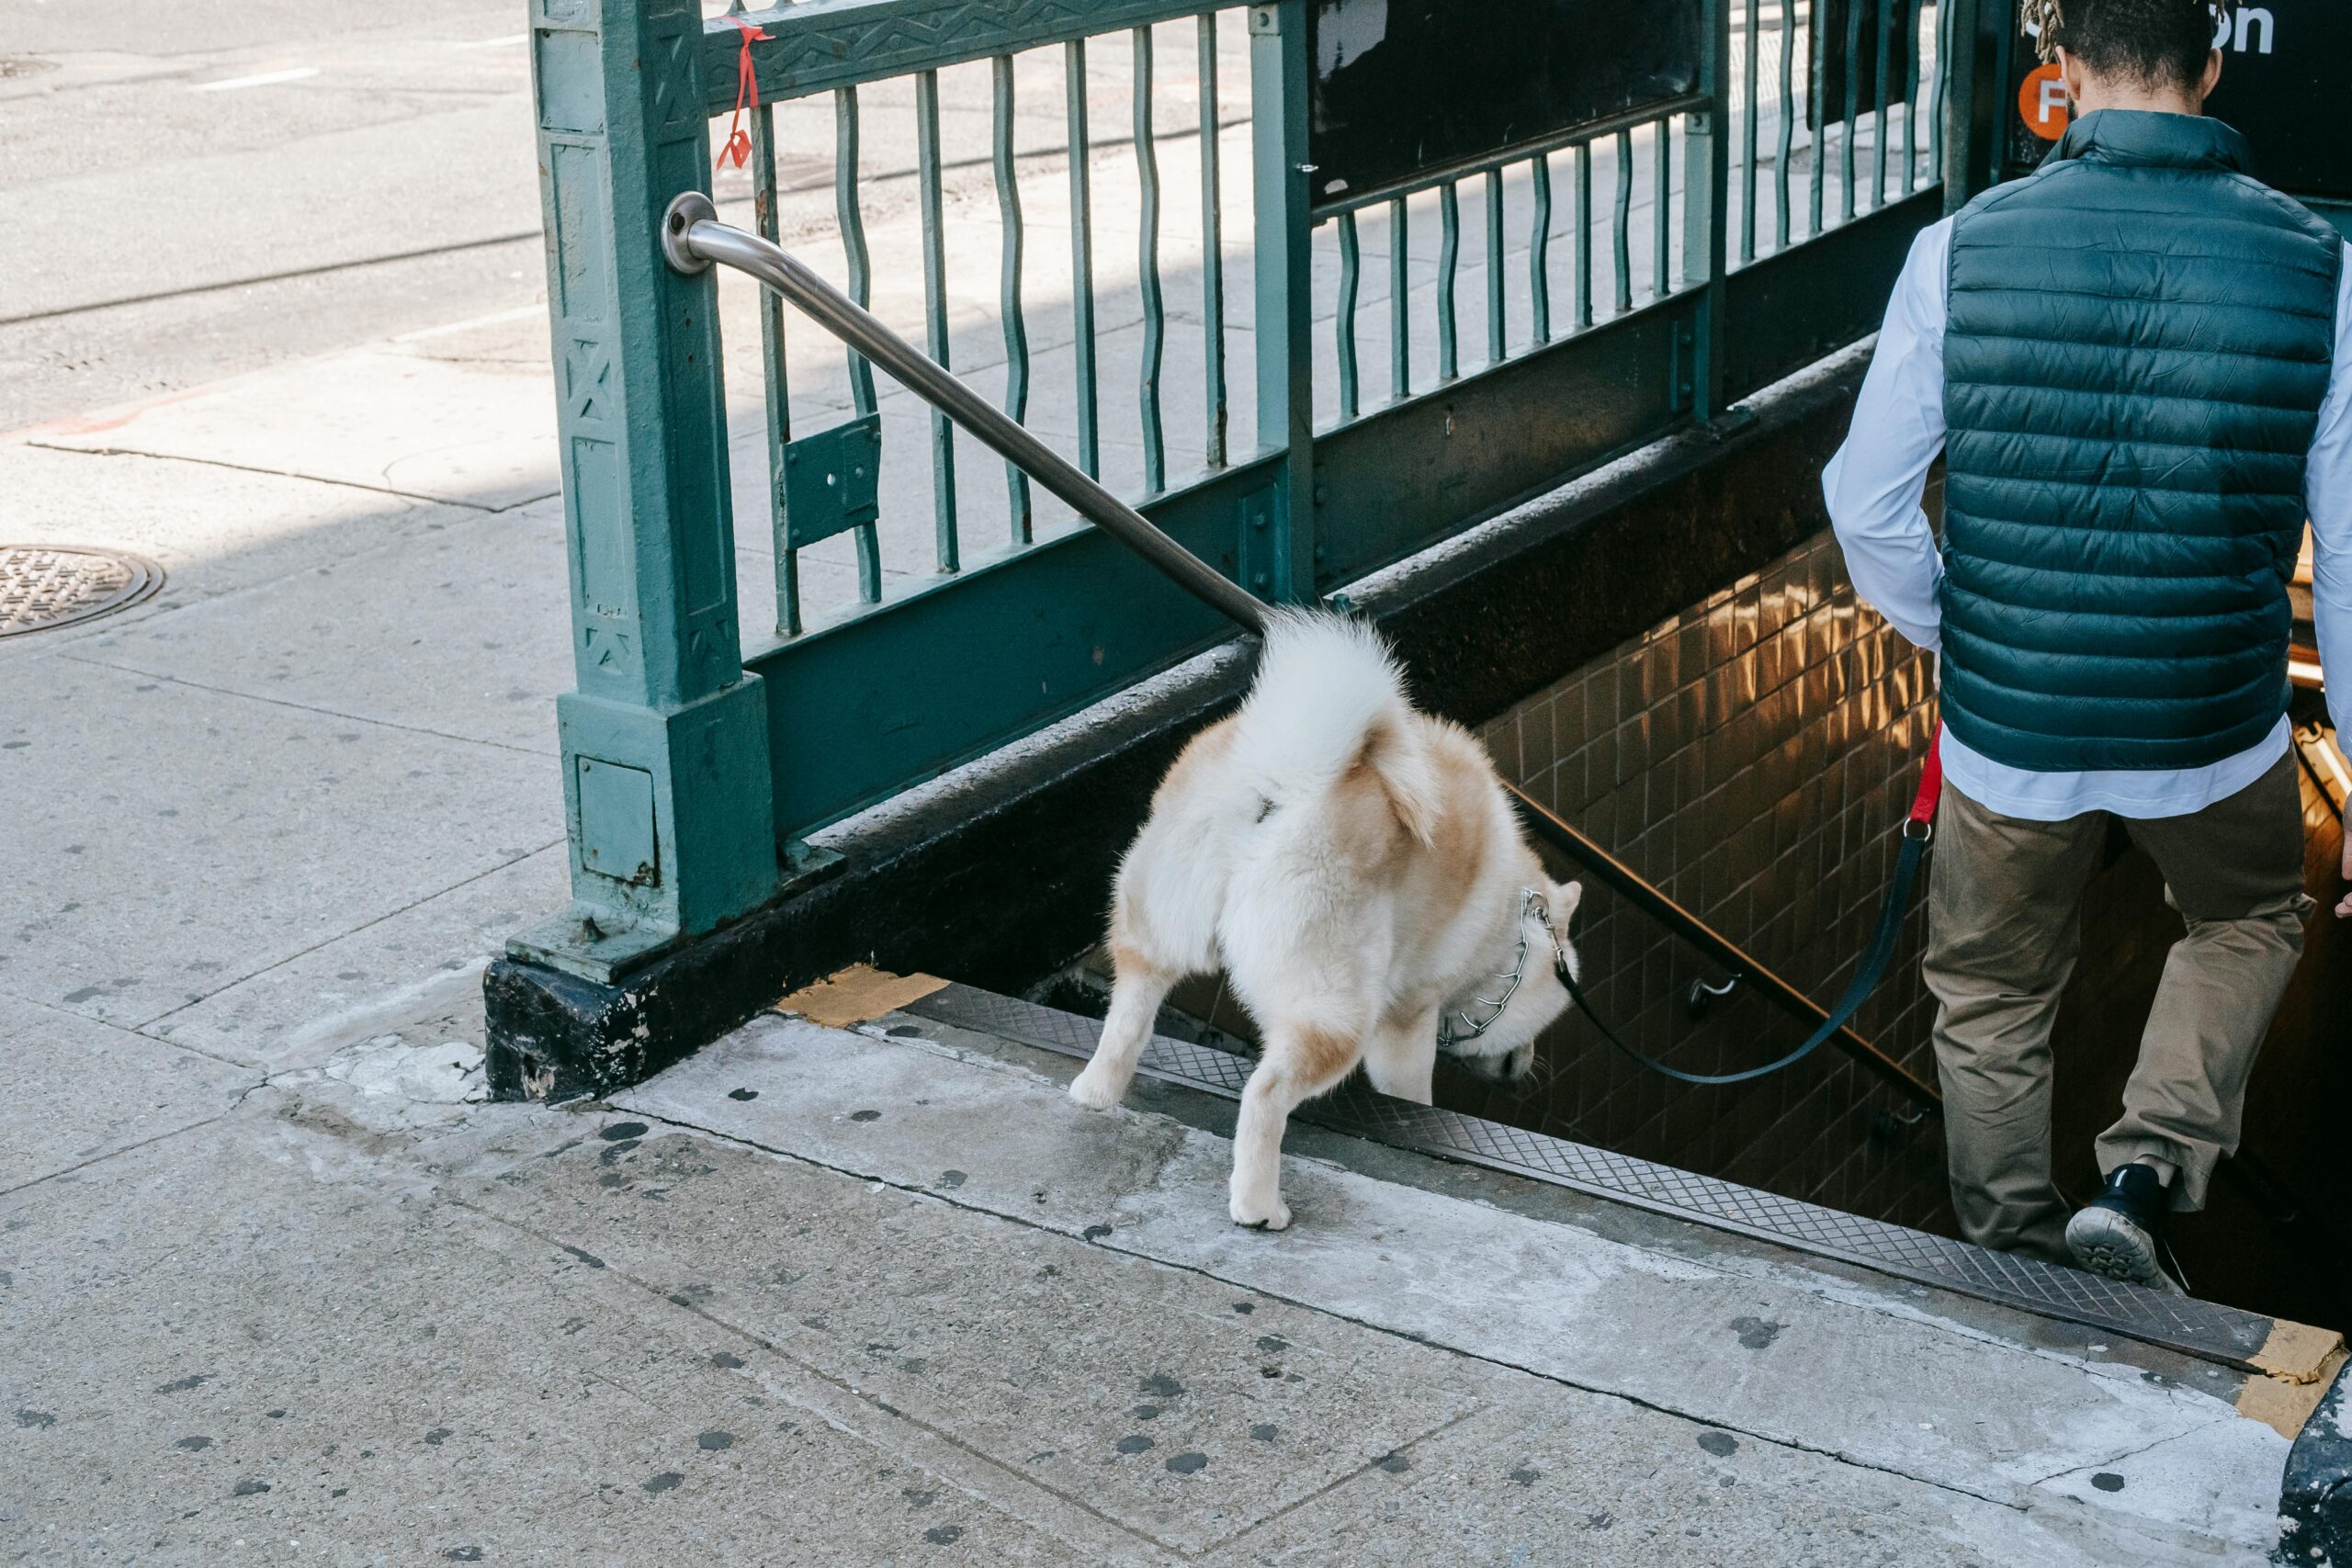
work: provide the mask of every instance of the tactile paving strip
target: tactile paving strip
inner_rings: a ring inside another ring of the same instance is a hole
[[[2233,1308],[2113,1281],[2083,1271],[2004,1255],[1961,1242],[1478,1118],[1379,1096],[1357,1079],[1297,1112],[1303,1120],[1394,1146],[1517,1174],[2027,1311],[2097,1327],[2251,1371],[2274,1320]],[[1079,1057],[1091,1056],[1099,1039],[1099,1021],[953,984],[906,1007],[910,1014]],[[1248,1058],[1156,1034],[1144,1052],[1140,1070],[1168,1081],[1238,1100],[1253,1063]]]

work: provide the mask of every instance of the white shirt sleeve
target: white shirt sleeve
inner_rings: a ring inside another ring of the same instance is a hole
[[[2341,741],[2352,745],[2352,244],[2347,244],[2338,299],[2335,346],[2331,380],[2308,459],[2306,498],[2313,541],[2314,622],[2332,716]]]
[[[1827,509],[1857,593],[1915,645],[1933,652],[1940,646],[1937,592],[1943,568],[1931,526],[1921,507],[1927,474],[1945,444],[1944,356],[1951,220],[1948,218],[1922,231],[1915,242],[1889,304],[1847,439],[1826,469],[1823,482]],[[2337,560],[2340,585],[2352,593],[2352,555]],[[2352,658],[2352,621],[2346,621],[2344,657]],[[2352,515],[2341,544],[2352,551]]]

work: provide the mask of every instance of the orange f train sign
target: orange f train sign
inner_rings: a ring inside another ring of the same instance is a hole
[[[2222,78],[2208,109],[2249,137],[2261,177],[2293,195],[2352,200],[2352,140],[2343,135],[2344,105],[2352,99],[2352,0],[2267,0],[2265,5],[2240,4],[2216,28],[2215,46],[2224,56]],[[2022,19],[2013,19],[2010,50],[2014,103],[2006,146],[2012,174],[2030,172],[2065,130],[2071,111],[2058,69],[2038,62],[2038,39]]]

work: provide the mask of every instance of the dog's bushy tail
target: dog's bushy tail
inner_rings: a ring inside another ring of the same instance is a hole
[[[1393,652],[1371,626],[1323,611],[1283,610],[1272,616],[1256,680],[1237,721],[1236,755],[1275,803],[1327,792],[1352,769],[1368,768],[1377,779],[1405,831],[1424,844],[1430,842],[1438,818],[1440,787],[1437,768],[1413,715]]]

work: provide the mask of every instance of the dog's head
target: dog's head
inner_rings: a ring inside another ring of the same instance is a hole
[[[1571,975],[1580,975],[1575,950],[1568,937],[1569,921],[1581,897],[1580,883],[1547,883],[1521,910],[1518,934],[1527,944],[1518,980],[1500,1013],[1476,1037],[1451,1039],[1443,1048],[1476,1074],[1493,1082],[1509,1083],[1524,1077],[1533,1069],[1537,1036],[1566,1010],[1571,1000],[1558,972],[1558,963],[1565,962]],[[1479,993],[1491,998],[1492,990]],[[1508,962],[1516,951],[1504,954]]]

